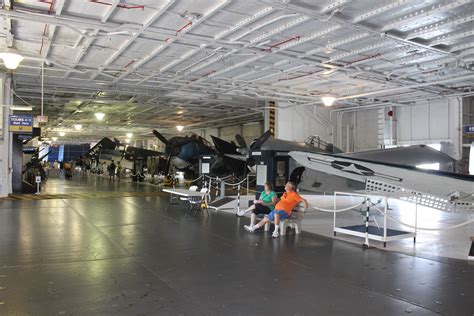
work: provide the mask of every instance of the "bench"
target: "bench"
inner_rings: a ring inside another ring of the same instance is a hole
[[[293,210],[291,217],[288,218],[283,220],[280,220],[280,236],[282,236],[286,235],[286,228],[289,227],[296,230],[295,231],[296,235],[301,233],[301,223],[303,218],[306,211],[306,210],[303,203],[299,203]],[[267,222],[264,227],[265,232],[266,231],[270,231],[270,227],[273,222]]]

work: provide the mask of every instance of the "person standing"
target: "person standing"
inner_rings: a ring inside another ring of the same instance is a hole
[[[117,164],[117,177],[120,182],[121,172],[122,174],[122,168],[120,160]]]
[[[108,171],[109,176],[109,180],[114,180],[115,178],[116,166],[113,160],[112,160],[110,164],[107,169]]]

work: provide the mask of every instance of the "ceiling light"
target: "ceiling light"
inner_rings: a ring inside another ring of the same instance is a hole
[[[76,130],[81,130],[82,129],[82,125],[80,124],[75,124],[74,127]]]
[[[332,106],[334,102],[336,99],[335,97],[331,96],[323,96],[325,97],[321,97],[321,99],[323,102],[325,106]]]
[[[67,134],[63,131],[61,131],[60,133],[59,131],[59,136],[63,137]]]
[[[31,106],[10,106],[10,109],[16,111],[32,111],[33,109],[33,107]]]
[[[95,117],[98,118],[96,119],[100,121],[104,119],[105,115],[105,114],[101,112],[97,112],[96,114],[95,112]]]
[[[126,133],[126,137],[129,139],[131,139],[133,137],[133,133]]]
[[[19,64],[24,58],[22,55],[20,55],[17,49],[9,47],[4,52],[0,53],[0,58],[2,58],[7,69],[15,69],[17,68]]]
[[[178,111],[177,114],[180,115],[184,113],[184,111],[180,110],[182,111]]]
[[[125,140],[127,144],[129,144],[131,140],[132,139],[127,139]]]
[[[182,131],[184,128],[184,126],[178,125],[176,127],[178,131]]]
[[[55,142],[58,140],[58,137],[52,137],[52,141]]]

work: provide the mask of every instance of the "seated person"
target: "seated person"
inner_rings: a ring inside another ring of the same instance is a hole
[[[256,223],[256,215],[263,214],[268,214],[274,210],[274,206],[278,199],[276,194],[273,190],[273,185],[269,182],[264,183],[264,190],[261,194],[258,200],[253,201],[254,204],[244,211],[241,211],[237,213],[238,216],[242,216],[249,212],[252,212],[251,217],[251,227]]]
[[[260,222],[255,225],[245,225],[244,227],[247,231],[252,232],[259,228],[264,226],[268,222],[274,221],[275,229],[272,235],[274,237],[279,237],[279,228],[280,220],[282,220],[290,217],[295,206],[302,201],[304,202],[306,208],[308,208],[308,204],[306,200],[299,195],[295,190],[295,184],[292,182],[288,182],[285,186],[285,192],[278,203],[275,205],[275,209],[267,215]]]

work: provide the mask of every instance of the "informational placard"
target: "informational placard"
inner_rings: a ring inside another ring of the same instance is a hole
[[[208,163],[202,163],[201,166],[202,170],[201,168],[201,173],[204,174],[209,174],[210,172],[210,164]]]
[[[41,176],[36,176],[35,179],[36,184],[37,183],[41,183]]]
[[[9,118],[9,128],[10,132],[17,133],[32,133],[33,131],[33,116],[29,115],[10,115]]]
[[[37,116],[37,122],[40,123],[47,123],[48,121],[48,116]]]
[[[262,186],[264,185],[267,180],[267,165],[257,165],[256,172],[257,176],[256,177],[256,184]]]
[[[474,135],[474,125],[468,125],[464,126],[464,134],[469,135]]]

